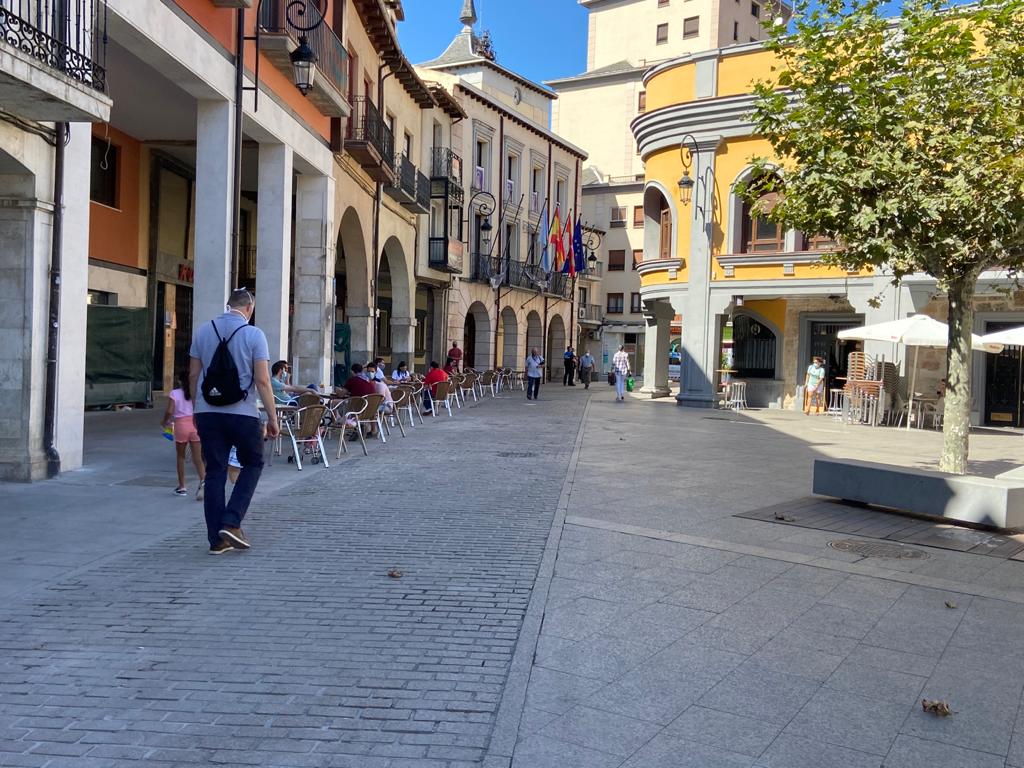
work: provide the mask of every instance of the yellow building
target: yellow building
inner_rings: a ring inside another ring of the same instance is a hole
[[[813,355],[825,358],[830,388],[845,374],[849,342],[838,341],[839,330],[923,312],[944,320],[947,306],[932,277],[914,274],[894,288],[891,276],[823,266],[820,255],[830,245],[809,233],[787,231],[752,212],[736,193],[738,184],[752,180],[754,157],[773,157],[769,142],[753,134],[749,118],[753,105],[752,82],[768,75],[774,59],[758,42],[685,55],[650,68],[644,76],[648,110],[631,123],[645,169],[643,201],[644,243],[640,293],[649,318],[646,333],[645,388],[655,395],[668,393],[670,326],[674,314],[682,317],[682,374],[678,401],[684,405],[712,406],[723,368],[748,382],[747,399],[751,406],[789,407]],[[999,356],[975,355],[973,422],[1020,426],[1023,420],[1020,352],[1011,350]],[[983,334],[1024,320],[1024,291],[1013,292],[1005,274],[987,273],[980,278],[975,331]],[[943,350],[922,351],[923,391],[937,389],[944,374]],[[905,351],[890,344],[869,343],[865,352],[901,362]]]

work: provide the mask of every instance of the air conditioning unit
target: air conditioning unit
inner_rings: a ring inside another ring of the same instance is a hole
[[[581,320],[587,319],[586,318],[587,311],[585,307],[578,307],[578,318]]]
[[[480,190],[484,190],[485,172],[483,166],[475,166],[473,180],[473,189]]]

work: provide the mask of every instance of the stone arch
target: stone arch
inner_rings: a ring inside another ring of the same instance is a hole
[[[483,370],[489,368],[492,357],[492,335],[488,310],[482,302],[476,300],[468,308],[464,322],[463,347],[463,366]]]
[[[677,258],[676,243],[679,231],[678,212],[667,189],[658,181],[649,181],[644,190],[643,204],[644,210],[644,260],[649,261],[666,258]],[[663,227],[663,219],[667,215],[669,223]],[[667,244],[665,241],[664,230],[667,230]]]
[[[517,368],[520,359],[519,348],[518,320],[515,310],[510,306],[506,306],[501,313],[501,323],[503,344],[501,354],[502,358],[501,367]]]
[[[535,310],[531,310],[527,316],[527,322],[525,342],[525,348],[522,355],[523,360],[529,355],[532,348],[536,347],[539,351],[543,351],[544,345],[543,326],[540,314]]]
[[[414,279],[410,271],[410,264],[400,240],[396,237],[390,237],[384,244],[376,275],[377,340],[376,353],[390,363],[397,359],[412,359],[414,351],[415,306]]]
[[[548,362],[547,369],[549,378],[560,375],[563,356],[567,343],[565,322],[561,314],[555,314],[550,320],[548,329],[547,348],[546,358]]]
[[[369,274],[369,254],[360,217],[355,208],[349,207],[344,211],[339,225],[335,271],[337,321],[341,326],[335,334],[335,381],[345,381],[351,362],[362,362],[372,355],[372,324],[371,320]]]

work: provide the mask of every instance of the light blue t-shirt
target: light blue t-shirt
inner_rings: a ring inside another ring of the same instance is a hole
[[[210,322],[204,323],[195,330],[189,357],[200,360],[202,367],[198,380],[194,403],[194,413],[218,413],[233,414],[258,418],[257,395],[253,374],[254,362],[260,360],[269,361],[268,343],[263,331],[254,326],[249,326],[240,314],[233,312],[227,312],[215,318],[216,332]],[[207,403],[202,394],[202,385],[205,374],[219,343],[217,332],[225,340],[241,326],[244,326],[229,343],[229,349],[238,371],[240,385],[248,394],[242,401],[228,406],[213,406]]]
[[[542,374],[541,369],[545,359],[541,356],[535,356],[531,355],[526,358],[527,377],[532,378],[541,378]]]

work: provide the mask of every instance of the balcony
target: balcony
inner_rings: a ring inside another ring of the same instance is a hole
[[[106,0],[1,0],[0,5],[0,103],[5,111],[22,118],[43,121],[96,122],[109,120],[111,101],[106,96]]]
[[[579,273],[579,275],[582,279],[599,280],[603,277],[603,263],[599,261],[594,262],[588,262],[588,268]]]
[[[312,87],[307,96],[322,114],[329,117],[347,117],[352,111],[345,96],[348,91],[348,53],[329,25],[325,22],[306,33],[297,32],[288,22],[288,13],[293,21],[300,21],[303,26],[311,26],[311,19],[320,19],[320,13],[314,0],[262,0],[259,10],[260,46],[267,59],[291,81],[294,69],[289,55],[299,46],[299,34],[305,34],[309,45],[317,57]]]
[[[431,181],[425,174],[417,170],[416,175],[416,195],[414,204],[405,206],[416,213],[425,214],[430,212],[431,188]]]
[[[394,199],[403,205],[407,205],[415,202],[416,192],[416,177],[417,169],[405,154],[395,156],[394,163],[394,182],[385,186],[385,191]]]
[[[437,180],[446,180],[461,187],[462,183],[462,159],[458,154],[447,148],[435,146],[432,150],[432,157],[431,178]]]
[[[543,293],[561,298],[570,298],[572,287],[571,277],[557,272],[546,276],[537,265],[525,262],[479,254],[475,256],[471,279],[490,282],[492,277],[501,276],[498,284],[520,289]]]
[[[352,114],[348,124],[345,149],[362,167],[373,180],[388,184],[394,184],[396,177],[393,161],[394,153],[394,135],[382,119],[376,106],[367,97],[354,97],[352,107]]]
[[[464,246],[460,241],[442,237],[430,237],[428,243],[428,256],[430,268],[451,273],[459,274],[463,271],[464,261]]]
[[[587,324],[600,325],[604,317],[603,306],[589,304],[591,305],[582,305],[577,307],[577,318],[581,324]]]

